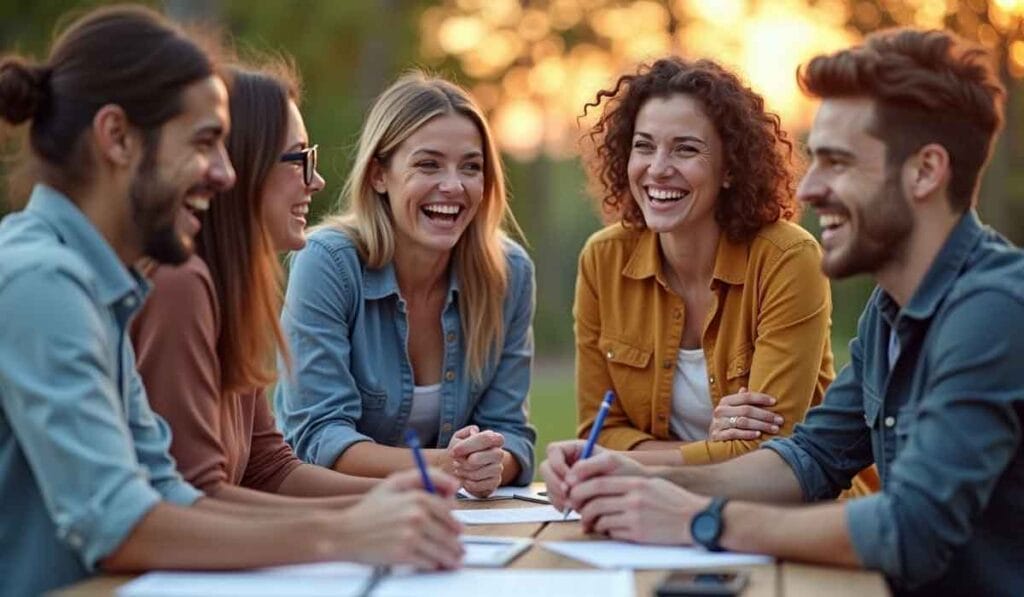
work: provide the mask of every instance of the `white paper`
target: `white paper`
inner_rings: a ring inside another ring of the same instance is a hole
[[[458,495],[459,500],[464,501],[494,501],[521,498],[528,498],[527,501],[541,501],[550,504],[550,500],[545,496],[541,495],[530,486],[503,486],[496,489],[490,496],[483,498],[477,497],[460,488]]]
[[[544,548],[564,556],[581,561],[599,568],[660,569],[691,569],[769,564],[775,561],[773,557],[764,555],[727,552],[710,552],[703,548],[670,546],[642,545],[618,541],[557,541],[540,543]]]
[[[483,510],[452,510],[453,516],[464,524],[502,524],[548,522],[561,522],[565,515],[558,511],[552,506],[532,506],[521,508],[499,508]],[[571,512],[566,520],[571,521],[580,520],[580,515],[575,512]]]
[[[453,572],[390,575],[373,590],[374,597],[420,597],[426,595],[443,595],[447,597],[522,597],[526,595],[555,595],[571,597],[633,597],[633,574],[625,571],[574,570],[462,570]],[[300,574],[302,565],[284,574],[268,574],[264,571],[216,573],[149,573],[123,586],[117,593],[122,597],[219,597],[292,595],[302,597],[346,597],[359,595],[369,575],[343,572],[332,576],[329,568],[318,566],[311,569],[311,574]]]
[[[530,538],[464,535],[460,537],[465,551],[463,565],[467,567],[502,567],[513,560],[532,545],[534,541]]]

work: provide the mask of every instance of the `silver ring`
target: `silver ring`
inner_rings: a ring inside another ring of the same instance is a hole
[[[734,428],[736,427],[737,420],[737,416],[730,416],[728,420],[729,426],[729,427]]]

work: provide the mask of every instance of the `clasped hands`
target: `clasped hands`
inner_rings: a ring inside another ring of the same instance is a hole
[[[477,425],[471,425],[456,431],[443,455],[442,468],[458,479],[465,490],[476,497],[487,497],[501,485],[504,468],[504,438],[500,433],[489,430],[481,431]]]
[[[692,542],[689,527],[692,516],[706,507],[711,499],[690,492],[654,475],[652,471],[623,454],[595,446],[590,459],[579,460],[586,442],[574,440],[549,444],[546,459],[540,467],[552,505],[561,511],[572,509],[580,513],[584,531],[604,534],[614,539],[652,544],[688,544]]]

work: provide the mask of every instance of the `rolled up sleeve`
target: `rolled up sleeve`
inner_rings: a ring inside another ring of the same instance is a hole
[[[4,412],[25,456],[60,539],[76,552],[87,569],[94,570],[98,562],[117,548],[145,514],[161,500],[161,494],[149,484],[149,471],[140,464],[115,380],[117,375],[112,347],[119,345],[104,320],[105,315],[85,283],[63,268],[47,267],[26,272],[7,282],[0,296],[0,312],[7,314],[0,325],[0,381]],[[167,487],[168,496],[188,502],[185,487]],[[131,403],[131,410],[142,407]]]
[[[286,438],[301,460],[329,468],[355,443],[374,440],[356,429],[362,414],[362,404],[356,383],[350,368],[351,348],[349,337],[356,290],[352,285],[356,273],[349,271],[352,266],[313,237],[304,250],[296,254],[292,262],[287,293],[281,321],[293,361],[290,368],[279,358],[280,377],[275,394],[275,411]]]
[[[908,429],[907,435],[896,440],[905,443],[892,464],[884,494],[852,501],[847,505],[847,517],[854,549],[865,567],[879,569],[898,584],[911,589],[941,576],[947,570],[954,553],[971,539],[976,525],[1009,463],[1018,456],[1023,429],[1015,406],[1024,387],[1024,370],[1019,365],[1019,356],[1024,353],[1024,301],[1007,293],[988,290],[963,298],[951,306],[929,342],[925,357],[932,364],[922,401],[913,408],[906,408],[897,414],[897,429]]]
[[[497,431],[505,437],[504,449],[515,457],[520,466],[520,474],[512,483],[516,485],[527,485],[533,478],[535,431],[528,423],[527,408],[527,398],[530,386],[533,355],[532,323],[535,301],[533,265],[523,252],[511,261],[509,296],[506,307],[512,315],[506,321],[504,344],[494,376],[476,406],[471,418],[472,422],[482,428]]]

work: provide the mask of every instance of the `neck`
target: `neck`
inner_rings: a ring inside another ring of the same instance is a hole
[[[902,307],[906,306],[916,292],[940,251],[959,220],[959,215],[949,214],[944,217],[926,218],[920,219],[899,254],[874,273],[878,285],[884,290]]]
[[[97,183],[85,189],[65,189],[61,191],[70,198],[88,220],[92,223],[125,265],[130,267],[143,256],[137,228],[132,217],[127,188],[119,188],[113,185],[106,185]],[[113,201],[112,197],[123,197],[122,201]]]
[[[419,251],[410,249],[404,250],[396,246],[394,258],[394,264],[397,282],[403,297],[406,301],[416,301],[427,297],[439,289],[443,290],[447,288],[447,273],[452,251],[436,252]]]
[[[716,223],[712,222],[699,228],[668,232],[658,234],[659,245],[665,261],[665,265],[682,285],[687,286],[699,285],[704,288],[709,285],[714,272],[715,261],[720,234],[720,230]]]

